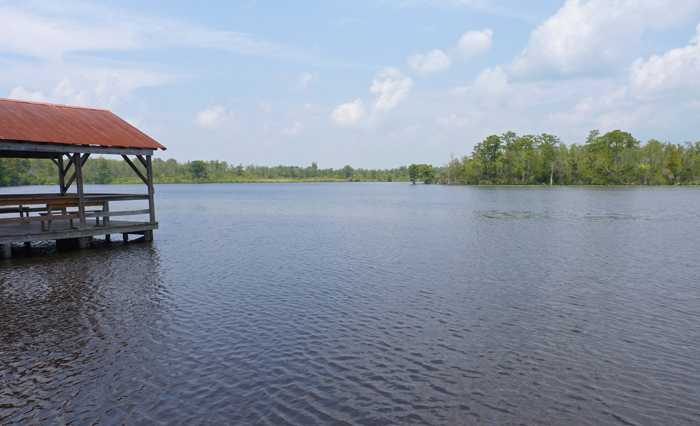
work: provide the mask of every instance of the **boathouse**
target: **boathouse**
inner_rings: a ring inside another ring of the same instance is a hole
[[[10,193],[0,190],[0,257],[10,257],[12,244],[21,243],[29,246],[34,241],[51,241],[74,244],[81,248],[87,247],[94,236],[105,236],[108,240],[112,234],[122,234],[126,242],[131,233],[152,241],[154,230],[158,228],[155,213],[152,156],[156,150],[166,148],[108,110],[14,100],[0,98],[0,158],[35,158],[51,160],[58,168],[59,193],[18,193],[15,187]],[[147,187],[137,193],[85,193],[82,169],[89,157],[93,155],[121,155]]]

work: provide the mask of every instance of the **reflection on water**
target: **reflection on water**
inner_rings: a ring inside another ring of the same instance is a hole
[[[28,424],[63,419],[95,421],[109,411],[123,409],[121,402],[137,392],[143,392],[145,386],[153,386],[155,377],[149,377],[148,370],[156,371],[164,367],[153,363],[153,355],[161,351],[156,342],[164,340],[160,326],[169,303],[166,289],[162,286],[157,255],[149,245],[133,245],[113,248],[45,256],[41,259],[33,258],[6,261],[0,277],[0,333],[2,357],[2,372],[0,379],[3,423]]]
[[[696,189],[494,188],[458,188],[397,184],[278,184],[274,185],[179,185],[157,187],[159,229],[152,244],[110,245],[87,251],[15,258],[0,263],[0,423],[217,424],[700,424],[700,350],[698,266],[700,200]]]

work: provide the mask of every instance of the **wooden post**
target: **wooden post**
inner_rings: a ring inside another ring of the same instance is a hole
[[[63,195],[66,193],[65,182],[65,175],[63,159],[63,154],[61,154],[58,159],[59,178],[59,182],[61,195]]]
[[[85,249],[89,247],[90,243],[90,237],[79,237],[81,238],[77,238],[77,244],[79,249]]]
[[[107,201],[106,200],[103,204],[103,212],[109,212],[109,202]],[[107,216],[106,215],[103,219],[103,226],[108,226],[110,222],[109,221],[109,217]]]
[[[150,223],[156,223],[155,213],[154,190],[153,175],[152,158],[151,154],[146,156],[147,170],[147,181],[149,197]]]
[[[84,229],[87,224],[86,222],[85,201],[83,184],[82,165],[81,157],[79,153],[74,153],[74,166],[76,169],[76,184],[78,195],[79,201],[78,205],[79,209],[80,229]]]
[[[11,258],[11,244],[7,243],[9,244],[4,244],[0,245],[0,258]]]

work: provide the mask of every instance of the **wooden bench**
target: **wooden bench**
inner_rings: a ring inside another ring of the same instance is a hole
[[[70,220],[70,229],[74,229],[74,220],[80,217],[79,213],[72,211],[70,212],[66,209],[78,207],[77,202],[60,200],[63,202],[46,204],[44,207],[29,208],[22,205],[18,207],[8,207],[0,209],[0,213],[20,213],[20,217],[10,218],[0,218],[0,224],[22,223],[41,222],[41,227],[42,231],[51,231],[51,225],[54,220]],[[91,210],[85,212],[94,215],[108,210],[107,202],[86,202],[85,207],[101,207],[101,210]],[[96,218],[96,225],[99,226],[100,216],[92,216]],[[39,216],[30,216],[29,212],[38,212]]]
[[[46,204],[46,211],[38,213],[47,219],[41,222],[42,231],[51,231],[51,227],[53,220],[70,220],[70,228],[74,229],[74,219],[79,219],[79,212],[67,212],[68,207],[78,207],[77,203],[71,202],[66,203],[54,204]],[[86,213],[94,213],[104,211],[105,207],[105,203],[101,202],[86,202],[84,207],[96,207],[94,206],[102,207],[102,210],[86,210]],[[52,211],[61,211],[60,215],[54,215]],[[99,226],[99,217],[96,217],[96,226]]]
[[[22,205],[17,206],[19,207],[12,207],[0,208],[0,214],[19,213],[21,218],[24,215],[28,216],[31,209]]]

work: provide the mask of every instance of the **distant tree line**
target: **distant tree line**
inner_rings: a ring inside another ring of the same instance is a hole
[[[471,155],[452,159],[445,165],[436,179],[438,183],[454,185],[542,185],[661,185],[700,184],[700,142],[677,144],[667,142],[663,143],[653,139],[643,145],[629,133],[617,130],[601,135],[599,131],[593,129],[584,144],[565,145],[558,137],[548,134],[519,136],[509,131],[499,136],[491,135],[475,146]]]
[[[232,165],[226,162],[197,160],[180,163],[173,159],[163,160],[156,157],[153,161],[154,183],[203,183],[226,182],[287,181],[339,181],[374,182],[409,181],[409,175],[407,166],[390,169],[356,169],[348,165],[339,169],[320,169],[315,161],[309,167],[285,166]],[[16,159],[0,159],[0,186],[41,185],[58,183],[58,169],[52,161],[41,159]],[[120,159],[108,159],[101,157],[90,157],[83,168],[84,182],[88,184],[137,183],[142,182],[127,163]]]
[[[443,168],[424,164],[414,164],[391,169],[355,169],[348,165],[339,169],[320,169],[315,162],[306,167],[282,166],[235,165],[217,161],[191,161],[180,163],[173,159],[165,160],[157,158],[153,160],[155,183],[261,182],[268,181],[342,181],[375,182],[406,181],[458,185],[700,185],[700,142],[676,144],[651,139],[643,145],[629,133],[617,130],[602,134],[594,129],[583,144],[565,145],[558,137],[548,134],[519,136],[513,132],[490,136],[475,146],[471,155],[451,159]],[[0,186],[58,184],[58,169],[50,160],[32,159],[0,159]],[[84,181],[89,184],[140,183],[139,179],[127,163],[121,160],[90,157],[83,168]]]

